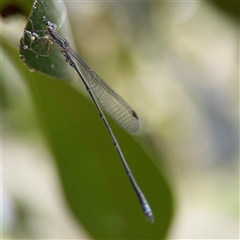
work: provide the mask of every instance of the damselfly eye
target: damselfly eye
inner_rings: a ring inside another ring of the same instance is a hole
[[[49,26],[54,32],[56,30],[57,26],[56,24],[52,23],[49,22]]]
[[[46,26],[50,26],[50,22],[47,20],[45,16],[44,16],[42,21]]]

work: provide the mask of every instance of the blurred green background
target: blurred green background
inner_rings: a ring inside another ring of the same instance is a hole
[[[5,1],[1,3],[1,56],[2,162],[2,239],[194,239],[237,239],[239,226],[239,161],[238,119],[239,35],[239,3],[215,1],[203,2],[198,1],[184,2],[79,2],[65,1],[61,17],[64,21],[58,23],[60,34],[68,39],[86,62],[134,108],[141,120],[141,132],[133,136],[120,129],[110,118],[109,121],[135,177],[150,203],[155,216],[155,224],[150,224],[144,217],[108,135],[94,107],[82,86],[80,79],[73,77],[70,82],[58,81],[36,72],[32,72],[20,61],[18,46],[33,2]],[[75,71],[66,65],[70,75]],[[64,23],[68,27],[61,31]]]

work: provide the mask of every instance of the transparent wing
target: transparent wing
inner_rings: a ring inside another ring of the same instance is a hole
[[[75,51],[71,49],[69,52],[71,56],[75,59],[79,66],[82,73],[86,76],[86,80],[89,86],[92,90],[97,99],[103,107],[122,128],[129,132],[133,133],[137,133],[140,128],[140,123],[137,115],[133,109],[129,105],[125,100],[121,97],[101,78],[79,57]]]

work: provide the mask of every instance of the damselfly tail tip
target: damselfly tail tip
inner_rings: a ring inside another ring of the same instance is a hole
[[[142,205],[142,209],[147,219],[152,223],[154,222],[154,217],[151,209],[150,206],[146,201],[145,199],[145,203]]]
[[[146,217],[149,222],[154,223],[154,217],[152,213],[153,212],[151,212],[147,214]]]
[[[150,223],[154,223],[154,217],[152,213],[151,215],[147,216],[147,218]]]

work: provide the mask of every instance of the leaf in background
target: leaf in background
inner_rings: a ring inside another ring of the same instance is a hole
[[[20,73],[31,92],[36,111],[44,134],[50,150],[53,154],[67,201],[74,215],[95,239],[164,239],[172,219],[173,205],[171,193],[168,185],[161,172],[154,163],[160,160],[156,157],[151,159],[135,139],[119,127],[110,119],[109,122],[121,146],[125,156],[137,180],[152,208],[156,222],[152,225],[146,220],[141,210],[136,197],[108,135],[93,104],[69,84],[53,80],[38,73],[31,73],[22,64],[15,49],[9,45],[7,41],[3,41],[3,46],[13,65]],[[41,62],[43,69],[45,64],[51,64],[50,60],[46,62],[48,58],[42,58]],[[152,147],[151,156],[158,156]],[[64,67],[68,66],[64,59]],[[31,65],[31,56],[28,57]],[[41,198],[38,203],[41,204]]]

